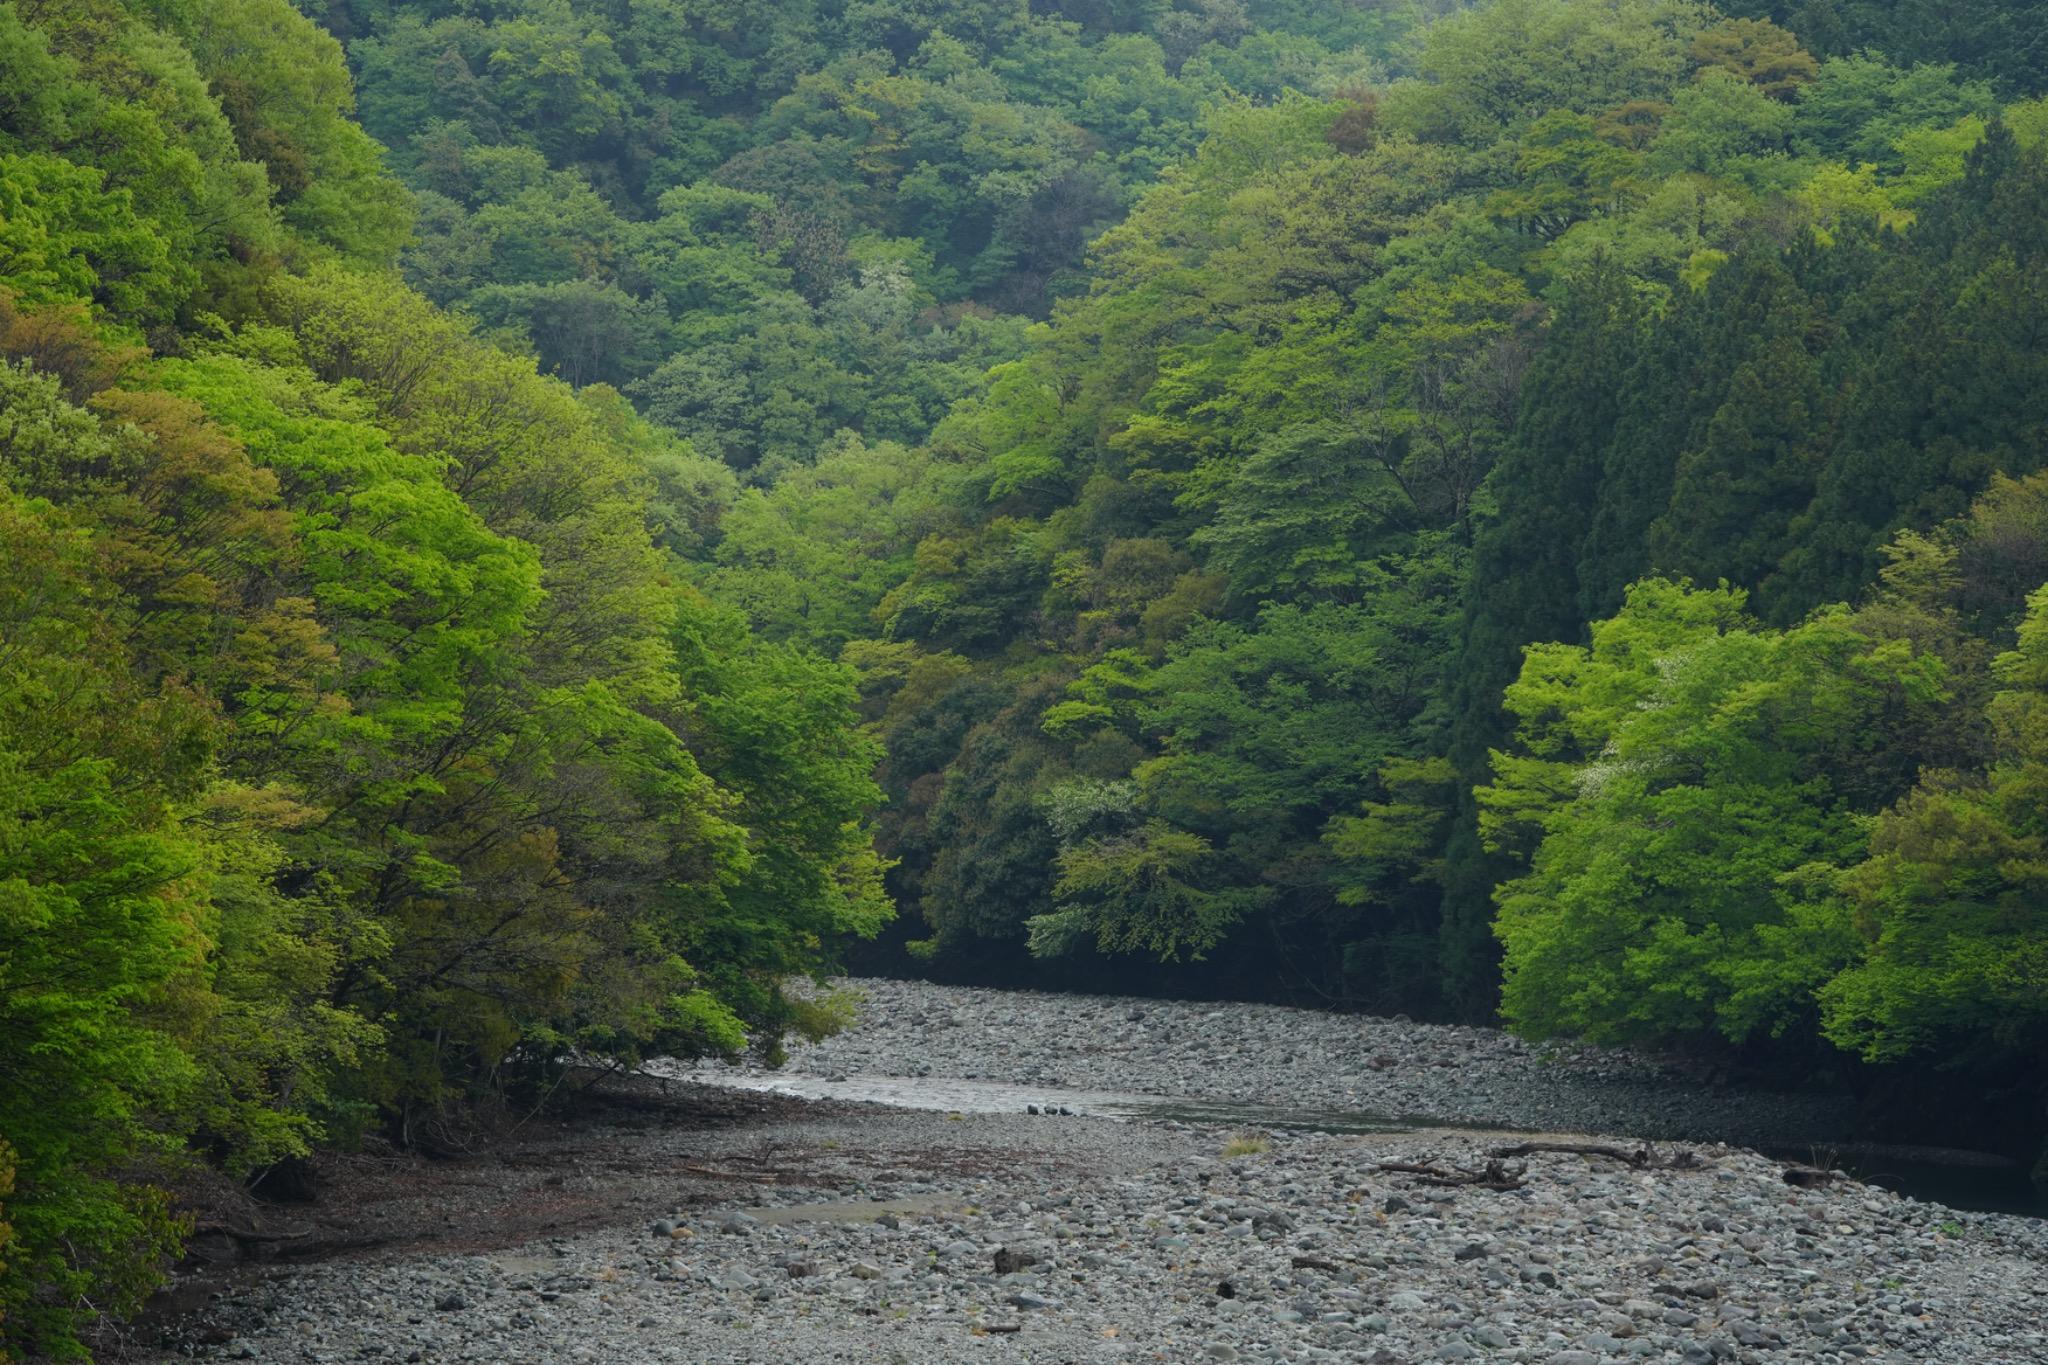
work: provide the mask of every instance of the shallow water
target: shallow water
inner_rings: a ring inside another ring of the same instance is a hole
[[[1018,1114],[1031,1108],[1121,1120],[1176,1121],[1229,1127],[1294,1129],[1340,1133],[1397,1133],[1432,1128],[1487,1129],[1496,1125],[1447,1122],[1425,1116],[1042,1086],[948,1077],[902,1077],[850,1074],[840,1078],[719,1066],[688,1068],[657,1066],[659,1073],[687,1082],[809,1099],[834,1099],[929,1111]],[[2011,1213],[2048,1218],[2048,1191],[2033,1185],[2019,1165],[1986,1154],[1862,1145],[1840,1150],[1789,1147],[1770,1150],[1770,1156],[1837,1167],[1863,1181],[1915,1198],[1963,1210]]]
[[[1027,1113],[1031,1106],[1079,1115],[1128,1120],[1174,1120],[1191,1123],[1304,1129],[1340,1133],[1401,1132],[1437,1125],[1425,1118],[1182,1097],[1164,1097],[1125,1092],[1022,1085],[962,1078],[880,1076],[855,1073],[837,1081],[820,1076],[719,1067],[707,1067],[663,1073],[690,1082],[805,1098],[877,1103],[901,1108],[964,1113]]]

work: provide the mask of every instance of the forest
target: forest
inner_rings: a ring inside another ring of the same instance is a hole
[[[544,1093],[567,1062],[777,1052],[841,1024],[845,1003],[785,987],[857,965],[962,980],[1287,1001],[1689,1051],[1865,1088],[1908,1127],[1936,1109],[2030,1161],[2048,1131],[2048,13],[2036,0],[774,0],[3,0],[0,36],[0,1355],[75,1357],[158,1286],[190,1223],[169,1191],[196,1166],[251,1185],[366,1136],[431,1150],[482,1104]]]

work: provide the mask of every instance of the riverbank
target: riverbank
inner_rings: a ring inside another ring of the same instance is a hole
[[[1106,1362],[1495,1360],[1555,1364],[1871,1361],[2039,1365],[2048,1355],[2048,1222],[1951,1210],[1843,1180],[1805,1189],[1787,1183],[1782,1164],[1727,1146],[1660,1147],[1646,1165],[1565,1151],[1501,1155],[1528,1135],[1466,1131],[1342,1134],[1011,1113],[955,1113],[773,1097],[750,1111],[729,1092],[639,1080],[624,1111],[519,1137],[499,1153],[450,1160],[437,1188],[409,1196],[416,1231],[444,1215],[460,1235],[359,1248],[310,1264],[231,1274],[205,1309],[135,1358],[451,1362]],[[1040,998],[867,983],[869,1010],[859,1028],[792,1060],[805,1075],[902,1061],[933,1070],[972,1058],[979,1074],[1133,1086],[1145,1075],[1188,1077],[1210,1057],[1209,1092],[1262,1084],[1281,1096],[1309,1074],[1301,1060],[1259,1064],[1256,1047],[1308,1048],[1326,1025],[1181,1006]],[[1450,1054],[1474,1106],[1531,1075],[1550,1078],[1520,1113],[1649,1094],[1646,1060],[1572,1055],[1494,1071],[1507,1046],[1467,1032],[1346,1020],[1405,1067]],[[1639,1111],[1653,1121],[1695,1112],[1683,1096]],[[1333,1057],[1323,1096],[1346,1093],[1353,1073]],[[409,1195],[395,1184],[353,1211],[362,1218]],[[1410,1082],[1424,1100],[1452,1093],[1451,1076]],[[1525,1125],[1628,1134],[1624,1125]],[[548,1199],[568,1220],[546,1228]]]

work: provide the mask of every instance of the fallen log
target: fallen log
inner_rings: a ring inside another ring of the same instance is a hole
[[[1394,1162],[1380,1163],[1379,1171],[1416,1175],[1426,1185],[1454,1188],[1476,1188],[1499,1191],[1522,1189],[1526,1183],[1526,1163],[1510,1168],[1498,1160],[1489,1160],[1483,1168],[1446,1168],[1430,1163]]]
[[[1525,1157],[1533,1154],[1550,1153],[1573,1154],[1613,1160],[1636,1169],[1655,1170],[1687,1170],[1700,1168],[1703,1164],[1697,1154],[1688,1149],[1678,1149],[1666,1157],[1648,1144],[1632,1150],[1607,1144],[1531,1141],[1490,1149],[1488,1155],[1495,1158]]]
[[[779,1184],[779,1175],[775,1173],[762,1174],[730,1171],[689,1163],[680,1163],[679,1169],[687,1173],[707,1178],[737,1181],[761,1184]]]
[[[191,1236],[216,1236],[225,1237],[239,1243],[256,1245],[269,1244],[278,1244],[302,1241],[314,1234],[315,1229],[308,1228],[286,1231],[277,1231],[262,1229],[244,1229],[217,1223],[205,1223],[193,1227]]]

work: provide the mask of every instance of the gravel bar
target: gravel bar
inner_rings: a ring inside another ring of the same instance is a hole
[[[860,1025],[817,1045],[795,1047],[785,1070],[806,1075],[959,1078],[1374,1113],[1389,1117],[1778,1147],[1838,1142],[1851,1130],[1854,1112],[1848,1097],[1736,1089],[1710,1083],[1687,1062],[1577,1044],[1530,1044],[1496,1028],[1444,1025],[1282,1007],[1004,991],[872,978],[837,983],[860,997]]]
[[[1493,1156],[1515,1136],[1466,1130],[1350,1135],[1288,1130],[1252,1133],[1195,1124],[794,1104],[760,1121],[645,1141],[676,1172],[677,1192],[616,1225],[474,1255],[394,1253],[252,1275],[232,1285],[209,1313],[210,1330],[161,1355],[289,1362],[902,1362],[1515,1361],[1551,1365],[1881,1362],[2025,1365],[2048,1363],[2048,1221],[1956,1211],[1843,1179],[1808,1189],[1787,1183],[1784,1165],[1733,1146],[1695,1145],[1678,1169],[1644,1169],[1578,1152]],[[1655,1095],[1655,1061],[1568,1051],[1548,1061],[1494,1033],[1281,1011],[1051,997],[863,981],[870,1011],[857,1031],[797,1056],[798,1068],[955,1067],[1044,1085],[1072,1083],[1426,1110],[1462,1096],[1462,1112],[1568,1140],[1573,1131],[1627,1134],[1708,1114],[1707,1100]],[[1430,1167],[1454,1181],[1499,1163],[1488,1184],[1460,1185],[1388,1166]]]

